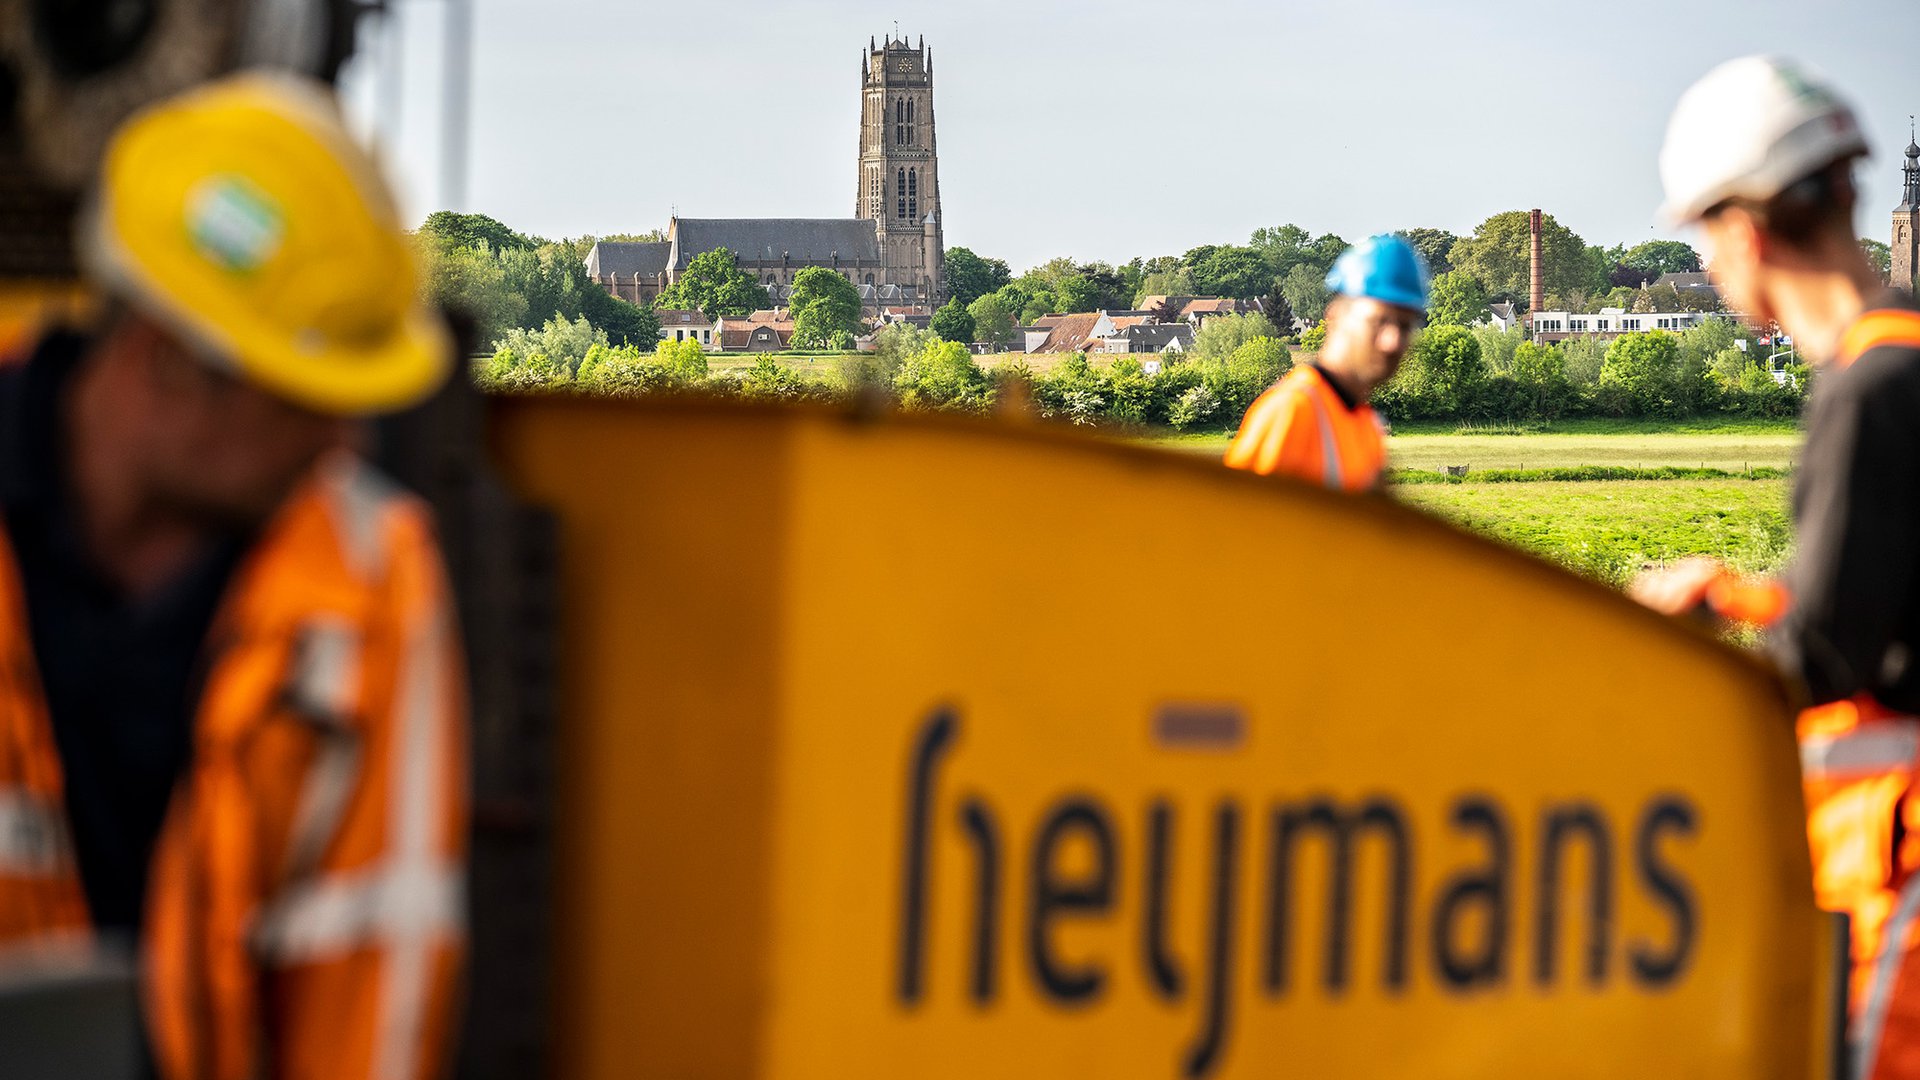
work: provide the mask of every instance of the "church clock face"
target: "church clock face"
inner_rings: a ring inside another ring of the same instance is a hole
[[[912,70],[912,61],[907,59],[900,59],[896,65],[896,70],[901,73],[910,73]]]

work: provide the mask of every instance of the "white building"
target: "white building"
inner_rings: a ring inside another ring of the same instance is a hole
[[[1579,336],[1615,337],[1628,333],[1661,330],[1680,332],[1702,324],[1709,320],[1735,317],[1724,313],[1695,311],[1630,313],[1620,308],[1605,308],[1597,313],[1575,313],[1564,311],[1538,311],[1531,314],[1531,337],[1535,342],[1551,342]]]
[[[662,341],[697,341],[706,351],[719,351],[720,343],[715,332],[715,323],[698,310],[657,309],[655,313],[660,323]]]

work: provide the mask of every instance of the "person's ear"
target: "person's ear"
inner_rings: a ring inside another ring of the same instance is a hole
[[[1744,208],[1735,207],[1728,210],[1726,214],[1733,242],[1738,250],[1738,256],[1749,265],[1762,265],[1777,256],[1778,250],[1754,214]]]

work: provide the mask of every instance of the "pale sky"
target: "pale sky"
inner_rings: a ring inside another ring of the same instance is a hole
[[[665,4],[618,0],[475,0],[471,149],[464,207],[546,237],[662,228],[675,208],[686,217],[841,217],[853,214],[860,58],[869,38],[898,28],[932,47],[946,242],[1025,268],[1057,255],[1122,262],[1212,243],[1244,243],[1254,227],[1289,222],[1347,237],[1419,225],[1465,233],[1491,213],[1539,205],[1592,244],[1656,238],[1657,153],[1667,114],[1684,87],[1718,61],[1751,52],[1784,51],[1833,73],[1860,113],[1876,154],[1863,168],[1862,233],[1885,241],[1911,114],[1920,111],[1920,8],[1910,0],[1617,0],[1607,3],[1343,0],[1311,3],[1004,0],[766,0]],[[396,0],[397,64],[378,24],[344,80],[361,127],[383,138],[413,221],[441,206],[442,0]]]

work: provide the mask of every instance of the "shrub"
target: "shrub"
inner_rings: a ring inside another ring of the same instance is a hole
[[[1692,405],[1693,387],[1681,385],[1678,338],[1669,332],[1657,331],[1623,334],[1607,348],[1600,375],[1600,384],[1605,393],[1606,407],[1615,414],[1648,417],[1667,417],[1685,415]]]
[[[893,383],[906,407],[941,407],[982,412],[991,402],[992,380],[980,367],[963,344],[949,341],[933,341],[905,361]]]
[[[1277,340],[1280,332],[1261,314],[1247,314],[1218,316],[1205,320],[1196,332],[1192,353],[1194,357],[1202,359],[1225,359],[1246,342],[1259,338]]]
[[[569,379],[595,345],[604,346],[608,344],[607,334],[597,329],[583,316],[570,322],[556,315],[548,319],[540,329],[531,331],[518,328],[508,330],[494,345],[497,354],[504,349],[521,358],[529,358],[543,353],[551,364],[565,371]]]
[[[1221,403],[1217,394],[1205,384],[1198,384],[1187,388],[1168,410],[1168,421],[1177,428],[1188,429],[1205,423],[1221,412]]]
[[[761,355],[756,360],[755,365],[745,376],[738,380],[737,389],[744,396],[761,399],[778,400],[800,400],[809,396],[811,387],[799,373],[781,364],[771,356]]]
[[[1141,360],[1130,355],[1119,357],[1101,376],[1106,386],[1107,414],[1109,418],[1127,424],[1144,424],[1151,419],[1155,403],[1154,378],[1146,375]]]

